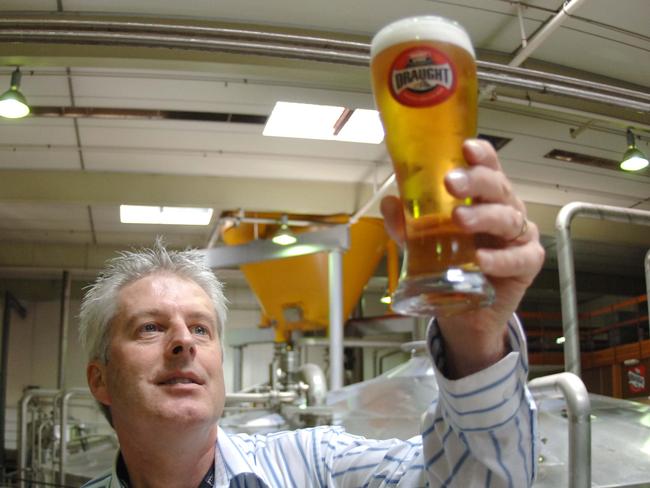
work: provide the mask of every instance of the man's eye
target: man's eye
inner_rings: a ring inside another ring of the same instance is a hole
[[[143,325],[142,325],[140,329],[142,333],[147,333],[156,332],[160,329],[159,328],[156,323],[148,323]]]
[[[194,333],[195,333],[198,335],[209,335],[209,329],[206,327],[201,325],[197,325],[192,329],[194,329]]]

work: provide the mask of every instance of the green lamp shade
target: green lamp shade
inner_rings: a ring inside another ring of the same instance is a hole
[[[622,161],[620,165],[621,169],[629,171],[638,171],[647,167],[649,163],[647,158],[640,150],[633,146],[630,146],[624,154]]]
[[[25,98],[19,90],[13,87],[12,87],[0,96],[0,116],[7,118],[20,118],[24,117],[30,113],[30,109]]]

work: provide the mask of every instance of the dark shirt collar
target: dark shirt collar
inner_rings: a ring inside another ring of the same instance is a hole
[[[120,452],[118,458],[116,468],[116,473],[121,486],[124,488],[131,488],[130,480],[127,468],[122,456]],[[214,485],[214,462],[205,475],[200,484],[198,488],[212,488]]]

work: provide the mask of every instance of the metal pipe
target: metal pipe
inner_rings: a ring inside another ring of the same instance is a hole
[[[225,225],[232,222],[236,224],[241,223],[266,224],[273,225],[280,225],[280,219],[253,217],[247,217],[244,215],[237,215],[233,216],[223,216],[218,219],[208,240],[206,248],[211,248],[215,246]],[[339,223],[333,222],[315,221],[300,219],[287,219],[286,224],[292,226],[301,226],[305,227],[314,225],[321,226],[329,226],[338,225]]]
[[[0,20],[0,27],[40,26],[68,31],[75,29],[86,30],[90,32],[101,29],[113,30],[125,30],[131,32],[166,32],[194,36],[203,35],[211,37],[218,37],[238,39],[252,39],[260,41],[270,41],[288,44],[298,44],[321,47],[330,49],[335,48],[350,51],[368,52],[369,45],[364,43],[309,36],[239,29],[211,27],[186,24],[156,23],[148,22],[120,21],[73,19],[49,19],[15,16],[6,16]]]
[[[243,367],[243,349],[244,345],[233,346],[234,353],[233,356],[233,390],[237,392],[241,391],[242,387]]]
[[[520,88],[526,88],[536,90],[548,94],[554,94],[567,96],[580,99],[593,101],[609,105],[632,109],[644,112],[650,111],[650,103],[643,102],[588,90],[534,80],[529,80],[498,73],[484,73],[479,73],[479,79],[498,84],[508,85]]]
[[[369,55],[353,52],[337,51],[326,47],[296,46],[280,44],[272,44],[266,41],[254,41],[235,39],[213,38],[161,33],[98,31],[39,30],[35,29],[1,29],[0,38],[7,42],[35,42],[84,44],[93,43],[122,46],[126,45],[153,48],[163,47],[194,50],[217,51],[238,54],[258,55],[355,65],[368,65]]]
[[[574,5],[584,0],[565,0],[562,7],[555,15],[551,17],[528,39],[526,39],[523,27],[523,22],[520,3],[517,3],[520,26],[522,37],[522,44],[511,61],[507,65],[515,68],[521,65],[541,44],[554,31],[559,27],[566,17],[565,8],[568,3]],[[490,84],[481,90],[479,101],[493,98],[496,86],[494,84]]]
[[[400,269],[399,268],[399,249],[397,243],[392,238],[388,240],[386,248],[386,263],[388,283],[388,292],[392,296],[398,285]]]
[[[69,271],[63,270],[62,277],[61,299],[60,308],[59,339],[57,389],[65,389],[65,365],[67,353],[68,330],[70,303],[71,275]]]
[[[395,180],[395,174],[391,172],[391,175],[387,177],[377,190],[373,194],[368,201],[355,212],[350,219],[350,223],[353,224],[357,222],[372,206],[378,199],[382,197],[387,190],[393,183]]]
[[[224,222],[220,217],[215,224],[207,241],[206,248],[212,248],[216,245],[219,240],[221,234],[225,225],[225,220]]]
[[[557,216],[555,224],[556,234],[556,242],[561,298],[563,332],[565,337],[564,352],[565,370],[580,376],[581,374],[577,303],[575,275],[575,270],[570,231],[571,221],[578,215],[591,218],[621,222],[639,225],[650,225],[650,211],[641,210],[578,202],[573,202],[562,207]]]
[[[26,310],[10,292],[6,291],[4,297],[4,303],[2,329],[0,332],[0,468],[3,470],[6,464],[5,437],[6,428],[5,424],[6,408],[6,396],[8,373],[8,364],[9,346],[11,323],[11,311],[14,310],[19,314],[21,318],[25,318],[26,314]]]
[[[516,75],[520,77],[538,79],[543,79],[552,81],[563,84],[574,85],[577,87],[588,88],[597,91],[613,93],[627,97],[650,101],[650,93],[624,88],[617,86],[572,77],[550,72],[546,72],[533,69],[507,65],[486,61],[477,60],[476,64],[479,69],[483,69],[495,71],[503,73]],[[482,74],[479,73],[479,79]]]
[[[25,488],[25,474],[27,467],[27,412],[29,404],[32,399],[40,397],[53,397],[59,393],[59,390],[49,389],[31,389],[24,393],[19,403],[18,422],[19,427],[18,436],[18,472],[20,480],[20,488]]]
[[[518,19],[520,30],[521,42],[522,48],[525,48],[528,42],[525,30],[523,13],[521,1],[517,1],[516,5],[517,7],[517,11]]]
[[[66,390],[62,390],[58,397],[60,401],[60,415],[59,424],[60,432],[59,455],[59,483],[61,486],[65,486],[65,468],[67,457],[67,441],[66,437],[68,408],[68,402],[70,398],[76,395],[84,395],[90,398],[93,398],[89,390],[84,388],[73,388]]]
[[[61,19],[41,19],[32,17],[6,16],[0,19],[0,38],[8,42],[27,42],[42,41],[54,43],[71,42],[113,45],[131,45],[153,47],[165,47],[275,56],[314,61],[332,62],[366,67],[369,62],[369,44],[314,37],[237,29],[224,29],[198,26],[99,20]],[[541,77],[575,85],[575,89],[563,92],[556,85],[553,92],[590,100],[589,95],[597,91],[622,94],[625,98],[615,97],[606,102],[600,98],[593,100],[638,109],[624,104],[628,98],[648,99],[646,94],[598,83],[518,68],[518,76]],[[518,85],[520,78],[503,76],[498,77],[479,71],[478,78],[483,81]],[[492,70],[513,71],[514,67],[479,61],[478,67]],[[572,11],[578,4],[578,0],[574,0],[560,12]],[[523,53],[519,52],[518,57],[530,54],[534,48],[530,41]],[[534,89],[543,88],[543,84],[536,84]],[[533,88],[527,84],[524,88]]]
[[[401,348],[401,343],[393,341],[388,341],[370,340],[358,339],[344,338],[342,342],[344,347],[375,348]],[[325,338],[305,337],[296,340],[296,345],[303,347],[324,347],[329,345],[329,340]]]
[[[412,341],[421,341],[425,342],[426,338],[426,334],[428,326],[430,319],[429,317],[418,317],[413,321],[412,336]]]
[[[301,365],[299,370],[302,380],[310,387],[307,391],[307,405],[310,406],[323,405],[325,402],[327,394],[327,381],[324,373],[318,365],[311,363]]]
[[[564,397],[566,402],[569,425],[568,441],[569,447],[568,469],[569,473],[569,488],[591,488],[591,436],[590,413],[591,409],[589,396],[586,387],[579,377],[569,372],[564,372],[531,380],[528,385],[532,393],[561,393]]]
[[[287,219],[285,222],[278,218],[248,217],[244,216],[225,216],[218,219],[226,222],[247,223],[277,225],[281,225],[281,222],[291,226],[300,226],[323,225],[327,226],[338,225],[339,223],[298,219]]]
[[[603,115],[592,112],[565,107],[555,106],[537,101],[500,95],[499,94],[494,98],[489,100],[489,102],[503,102],[509,104],[524,106],[530,108],[534,108],[583,117],[587,117],[593,121],[601,121],[613,125],[619,126],[627,129],[629,127],[650,131],[650,125],[641,123],[637,121],[631,121]]]
[[[579,6],[587,0],[565,0],[560,10],[546,22],[528,39],[527,43],[518,50],[514,57],[508,64],[512,66],[519,66],[563,23],[565,19],[571,15]]]
[[[279,402],[286,403],[295,401],[298,397],[298,393],[294,391],[281,391],[271,390],[273,391],[262,393],[238,393],[226,394],[225,401],[225,406],[230,406],[245,403]]]
[[[379,375],[383,374],[384,370],[384,360],[388,358],[397,354],[403,353],[403,352],[400,347],[400,350],[387,352],[380,355],[379,360]]]
[[[328,259],[329,293],[329,332],[330,390],[334,391],[343,387],[344,372],[343,343],[343,300],[342,259],[342,251],[339,249],[334,249],[329,252]]]
[[[649,338],[650,336],[650,251],[649,249],[645,256],[644,263],[645,274],[646,286],[647,305],[649,313],[648,312],[649,328]]]

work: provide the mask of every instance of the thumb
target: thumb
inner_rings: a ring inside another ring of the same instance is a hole
[[[390,236],[398,245],[403,246],[405,239],[405,220],[401,201],[397,196],[390,195],[383,198],[380,205],[380,209],[384,219],[385,228]]]

